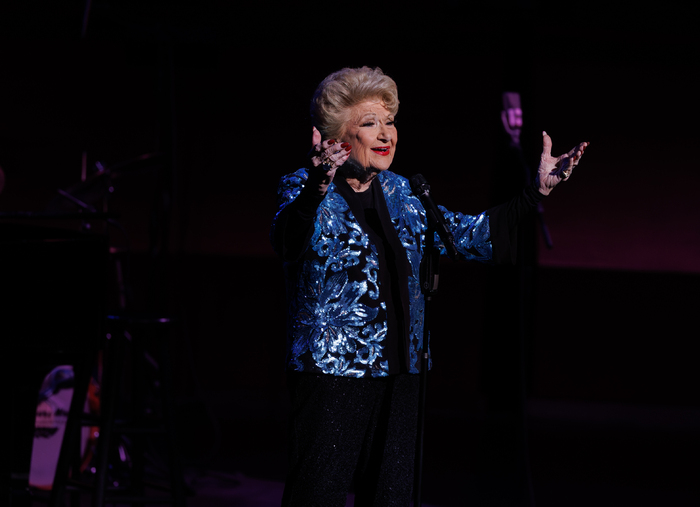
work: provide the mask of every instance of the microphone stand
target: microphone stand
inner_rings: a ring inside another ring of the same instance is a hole
[[[440,250],[433,244],[436,232],[436,223],[429,218],[425,244],[425,254],[421,262],[421,289],[425,301],[422,346],[420,350],[419,397],[417,434],[414,479],[414,507],[421,507],[423,444],[425,417],[425,403],[427,383],[427,377],[429,366],[429,334],[432,299],[437,293],[439,274]]]

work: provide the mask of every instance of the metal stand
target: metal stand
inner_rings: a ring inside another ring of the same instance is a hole
[[[176,506],[185,506],[183,475],[175,436],[170,364],[168,354],[169,346],[167,342],[171,321],[167,318],[143,317],[123,317],[111,316],[113,331],[107,351],[109,355],[105,367],[105,411],[97,452],[98,461],[95,494],[92,507],[101,507],[107,503],[130,503],[134,504],[171,503]],[[169,486],[162,486],[155,482],[147,480],[145,471],[146,439],[151,435],[162,435],[165,439],[168,473]],[[109,493],[110,457],[115,455],[119,435],[128,435],[131,441],[130,458],[131,470],[129,487]],[[123,368],[129,354],[133,363],[132,388],[130,394],[132,408],[130,416],[117,419],[117,404],[118,390],[124,383]],[[159,411],[147,398],[145,390],[149,384],[145,369],[148,362],[156,369],[159,393],[156,401],[162,406]],[[146,337],[151,337],[159,354],[157,363],[150,357],[145,345]],[[168,491],[168,495],[146,494],[146,486],[152,489],[162,489]]]
[[[429,347],[431,307],[432,299],[437,293],[439,278],[439,271],[440,251],[434,246],[435,226],[430,222],[426,237],[425,253],[421,265],[421,288],[425,300],[422,347],[419,353],[421,362],[420,373],[419,401],[414,480],[414,507],[421,507],[422,483],[422,472],[425,414],[425,406],[427,383],[427,378],[429,367]]]
[[[78,390],[77,386],[88,386],[85,376],[77,383],[64,443],[62,447],[53,488],[49,500],[50,507],[62,507],[66,491],[92,493],[92,507],[101,507],[113,503],[139,505],[170,503],[177,507],[185,507],[185,492],[182,467],[179,457],[175,432],[167,338],[170,320],[165,318],[134,318],[111,316],[107,318],[109,331],[104,349],[104,371],[101,388],[100,414],[97,418],[74,412],[78,408],[81,412],[86,389]],[[94,462],[94,479],[91,483],[77,479],[80,472],[80,447],[78,441],[81,425],[100,426]],[[146,440],[151,435],[163,435],[167,460],[168,476],[157,481],[147,479],[145,459],[147,452]],[[144,362],[149,362],[156,367],[160,410],[146,399],[147,383]],[[130,413],[126,417],[119,408],[119,394],[129,382]],[[145,350],[144,341],[146,335],[152,335],[161,360],[156,364]],[[128,435],[129,447],[123,445],[119,435]],[[127,379],[123,372],[131,364],[132,375]],[[168,494],[157,494],[156,490],[163,490]],[[70,503],[77,505],[74,498]]]

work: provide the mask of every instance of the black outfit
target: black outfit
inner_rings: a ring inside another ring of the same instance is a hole
[[[355,193],[339,174],[334,181],[337,190],[347,202],[360,225],[378,251],[380,283],[386,295],[387,319],[386,356],[389,363],[390,376],[377,378],[350,378],[310,372],[290,372],[288,378],[292,404],[289,430],[290,438],[290,468],[283,499],[283,506],[343,507],[354,479],[357,506],[407,506],[410,502],[413,475],[417,423],[419,376],[407,372],[405,317],[408,261],[393,227],[382,218],[383,193],[376,178],[366,192]],[[308,246],[317,210],[324,197],[313,194],[310,183],[278,219],[278,230],[282,235],[283,257],[297,260]],[[510,245],[516,241],[515,231],[518,220],[538,203],[542,196],[533,185],[519,197],[489,211],[489,219],[497,225],[491,227],[495,258],[499,243]],[[506,252],[510,248],[504,247],[499,251]]]

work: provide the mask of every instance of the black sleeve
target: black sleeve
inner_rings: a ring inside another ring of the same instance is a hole
[[[300,193],[298,197],[281,211],[276,219],[274,240],[277,249],[283,260],[292,262],[298,260],[306,249],[313,231],[313,226],[318,207],[325,197],[313,189],[313,185],[306,184]]]
[[[522,219],[535,209],[544,197],[534,183],[525,187],[522,193],[518,196],[503,204],[494,207],[488,210],[489,222],[493,252],[493,260],[495,264],[515,264],[517,251],[517,228]]]

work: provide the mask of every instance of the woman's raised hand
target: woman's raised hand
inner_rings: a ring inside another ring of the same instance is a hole
[[[586,148],[591,143],[585,142],[581,143],[565,154],[558,157],[551,156],[552,141],[548,134],[543,131],[543,149],[538,170],[537,183],[542,194],[548,195],[556,185],[570,177],[573,170],[578,164]]]
[[[313,126],[312,137],[312,148],[309,154],[309,158],[313,167],[309,168],[310,183],[316,184],[318,180],[318,193],[325,194],[328,186],[333,180],[336,170],[340,166],[348,159],[352,147],[347,143],[340,143],[335,140],[323,140],[320,132]]]

